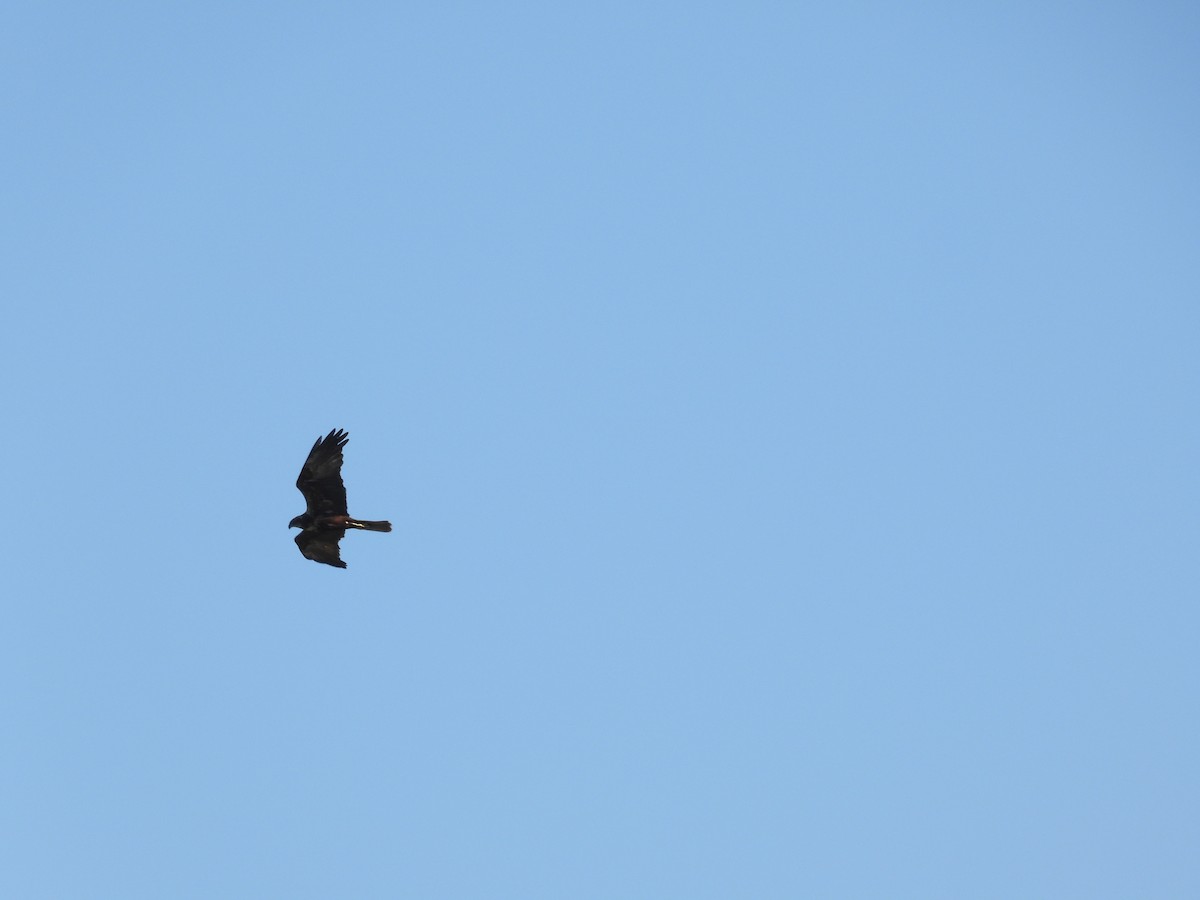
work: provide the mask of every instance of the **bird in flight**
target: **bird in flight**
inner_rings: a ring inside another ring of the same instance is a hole
[[[318,438],[308,456],[296,483],[306,500],[307,510],[290,521],[289,528],[298,527],[301,531],[294,540],[305,558],[345,569],[347,564],[340,559],[339,543],[348,528],[389,533],[392,527],[389,521],[356,520],[348,515],[346,493],[341,474],[344,447],[348,441],[348,434],[344,430],[335,429],[323,438]]]

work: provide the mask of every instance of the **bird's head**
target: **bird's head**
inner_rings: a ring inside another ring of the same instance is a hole
[[[305,525],[304,519],[306,514],[302,514],[295,517],[290,521],[288,526],[289,530],[294,527],[303,529]]]

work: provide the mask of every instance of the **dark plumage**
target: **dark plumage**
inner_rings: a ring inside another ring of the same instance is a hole
[[[347,565],[340,558],[339,543],[348,528],[382,532],[391,532],[391,522],[358,520],[348,516],[346,492],[341,475],[344,447],[348,441],[348,433],[336,428],[323,438],[318,438],[311,450],[296,483],[306,500],[306,512],[292,519],[288,526],[302,529],[294,540],[305,558],[344,569]]]

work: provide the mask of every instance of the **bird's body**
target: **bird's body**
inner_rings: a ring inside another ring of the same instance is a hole
[[[305,558],[340,568],[346,568],[346,564],[341,560],[339,544],[347,529],[391,532],[391,523],[386,521],[357,520],[348,515],[346,493],[341,474],[344,447],[348,441],[348,433],[336,428],[323,438],[318,438],[311,450],[296,483],[306,500],[307,507],[304,513],[292,519],[288,526],[302,529],[294,540]]]

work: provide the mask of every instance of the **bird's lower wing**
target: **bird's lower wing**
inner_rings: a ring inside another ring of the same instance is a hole
[[[346,564],[341,560],[339,542],[346,532],[342,530],[305,531],[300,532],[294,539],[302,554],[308,559],[340,568],[346,568]]]

